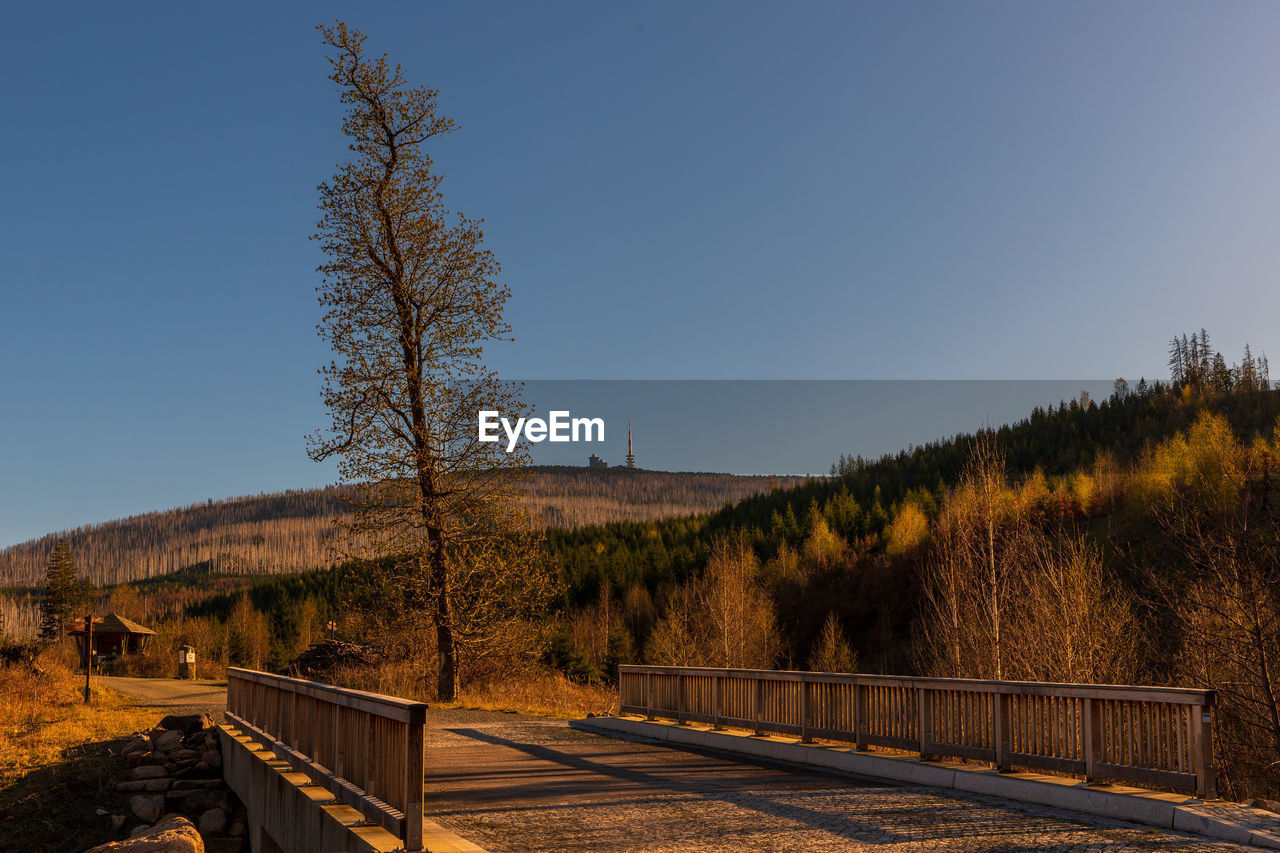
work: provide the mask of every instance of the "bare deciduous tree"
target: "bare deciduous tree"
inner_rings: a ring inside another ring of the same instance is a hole
[[[920,639],[921,664],[931,672],[952,677],[1005,678],[1006,623],[1013,599],[1012,588],[1026,558],[1026,528],[1006,476],[1005,459],[989,429],[976,434],[961,481],[948,497],[933,534],[933,548],[926,567],[923,635]]]
[[[811,671],[820,672],[853,673],[857,668],[857,655],[851,648],[840,625],[836,613],[832,610],[824,623],[822,631],[810,655],[808,666]]]
[[[1156,603],[1173,615],[1182,644],[1176,663],[1179,681],[1218,691],[1218,710],[1214,732],[1222,787],[1238,797],[1273,794],[1280,789],[1280,511],[1273,498],[1279,432],[1274,446],[1260,440],[1250,448],[1238,442],[1221,416],[1205,416],[1192,427],[1186,443],[1188,464],[1182,487],[1170,490],[1156,510],[1161,527],[1186,557],[1186,570],[1170,578],[1166,566],[1152,572],[1146,585]]]
[[[735,668],[773,668],[781,643],[777,628],[773,602],[760,580],[760,566],[753,550],[741,537],[716,541],[706,568],[698,583],[698,597],[706,620],[707,650],[707,665]]]
[[[761,581],[759,562],[750,546],[739,536],[717,539],[703,574],[670,593],[663,615],[650,634],[646,657],[653,663],[665,665],[768,669],[774,667],[781,645],[773,602]]]
[[[1028,560],[1022,574],[1015,580],[1017,593],[1006,633],[1007,676],[1023,680],[1078,683],[1127,683],[1135,676],[1139,632],[1127,594],[1104,563],[1099,549],[1078,536],[1064,533],[1052,538],[1036,532],[1028,536]]]
[[[319,299],[325,311],[320,331],[338,358],[322,370],[331,430],[312,439],[311,454],[317,461],[338,455],[341,477],[361,486],[350,527],[375,555],[393,556],[406,601],[429,612],[437,653],[436,694],[445,699],[456,696],[460,652],[490,649],[545,598],[549,580],[540,551],[529,543],[506,472],[525,461],[526,456],[477,439],[477,409],[519,413],[517,389],[501,380],[481,362],[485,345],[510,334],[502,315],[510,290],[498,281],[499,265],[485,245],[480,222],[447,212],[426,143],[454,129],[453,121],[438,113],[435,90],[408,85],[400,68],[363,54],[364,35],[339,22],[321,28],[346,115],[343,126],[352,154],[320,188],[320,216],[316,236],[325,255]]]

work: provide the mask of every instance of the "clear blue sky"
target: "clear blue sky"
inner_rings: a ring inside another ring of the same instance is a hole
[[[338,14],[403,65],[411,80],[432,84],[461,129],[433,150],[451,206],[482,218],[514,294],[508,314],[518,340],[491,355],[501,372],[524,378],[1056,378],[1164,375],[1164,343],[1174,332],[1207,326],[1225,350],[1275,345],[1280,249],[1280,4],[1162,3],[781,3],[25,4],[6,9],[0,42],[5,117],[0,152],[0,546],[54,529],[212,497],[321,484],[334,474],[306,460],[302,436],[324,423],[314,370],[327,356],[315,334],[315,189],[345,152],[338,105],[314,25]]]

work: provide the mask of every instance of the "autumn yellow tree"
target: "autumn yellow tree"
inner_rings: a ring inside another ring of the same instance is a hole
[[[317,461],[337,456],[343,479],[358,486],[350,529],[371,555],[391,560],[397,593],[387,603],[425,611],[435,636],[421,647],[435,649],[435,693],[446,700],[457,695],[460,654],[490,654],[507,636],[529,637],[521,628],[546,599],[551,582],[541,550],[525,526],[507,473],[525,463],[527,455],[477,440],[477,413],[481,408],[519,414],[518,388],[503,382],[482,363],[486,344],[510,336],[502,313],[510,295],[478,221],[448,212],[426,143],[454,131],[454,122],[438,111],[436,90],[409,85],[400,66],[364,54],[364,35],[340,22],[320,28],[346,116],[342,126],[352,154],[320,188],[320,218],[315,236],[325,256],[318,296],[325,313],[319,330],[337,357],[321,371],[331,427],[311,440],[310,453]]]
[[[810,655],[808,666],[811,671],[849,673],[857,670],[857,655],[851,648],[841,627],[836,612],[832,611],[828,616]]]
[[[1271,443],[1260,438],[1249,444],[1239,441],[1223,416],[1204,414],[1184,436],[1168,440],[1144,459],[1144,474],[1157,520],[1186,562],[1182,571],[1152,570],[1145,586],[1154,603],[1173,614],[1180,647],[1176,660],[1177,676],[1181,682],[1217,690],[1219,711],[1215,719],[1215,746],[1223,772],[1220,785],[1237,796],[1274,795],[1280,788],[1280,509],[1275,498],[1277,460],[1280,455],[1280,424]]]
[[[921,666],[931,673],[953,677],[1004,678],[1007,656],[1007,625],[1015,599],[1016,582],[1027,558],[1026,526],[1006,473],[1005,458],[989,429],[975,435],[960,484],[948,494],[932,535],[933,547],[925,566],[922,634],[920,638]]]
[[[655,664],[689,666],[712,666],[732,668],[773,668],[781,647],[774,603],[761,579],[761,566],[749,544],[739,535],[719,538],[701,575],[670,592],[662,618],[655,625],[646,648],[646,659]]]

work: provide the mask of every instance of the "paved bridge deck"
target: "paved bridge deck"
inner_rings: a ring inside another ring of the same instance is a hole
[[[598,736],[569,728],[564,722],[486,712],[433,710],[428,713],[426,811],[432,819],[495,853],[523,851],[944,851],[1234,851],[1248,849],[1057,810],[938,790],[796,771]]]

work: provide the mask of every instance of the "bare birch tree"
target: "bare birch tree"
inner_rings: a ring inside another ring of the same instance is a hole
[[[502,313],[511,291],[497,279],[500,265],[486,247],[480,222],[447,212],[426,143],[454,130],[454,122],[438,112],[436,90],[409,86],[400,67],[364,55],[364,35],[337,21],[319,28],[330,50],[331,75],[347,111],[342,128],[352,154],[319,189],[321,215],[315,236],[326,256],[318,295],[325,312],[319,331],[338,357],[321,371],[331,427],[311,440],[310,454],[317,460],[338,456],[342,479],[360,486],[350,529],[374,556],[392,556],[404,602],[428,612],[436,651],[435,689],[441,699],[456,696],[460,653],[490,649],[545,600],[549,579],[540,551],[525,533],[508,477],[501,475],[526,461],[527,455],[477,440],[477,411],[483,408],[518,414],[518,389],[500,379],[481,362],[485,345],[510,335]]]
[[[1185,446],[1190,460],[1179,488],[1169,490],[1155,508],[1159,524],[1186,559],[1186,569],[1174,576],[1152,569],[1146,587],[1155,603],[1173,614],[1181,645],[1176,664],[1179,681],[1219,691],[1214,733],[1222,787],[1236,796],[1274,796],[1280,789],[1280,511],[1274,496],[1280,429],[1271,445],[1259,439],[1249,448],[1236,439],[1224,417],[1204,415],[1191,429]]]
[[[921,665],[928,672],[952,677],[1005,678],[1007,625],[1013,603],[1012,590],[1026,559],[1027,533],[1006,476],[1005,459],[989,429],[976,434],[960,484],[949,494],[933,535],[933,547],[925,568],[924,621],[918,649]]]

